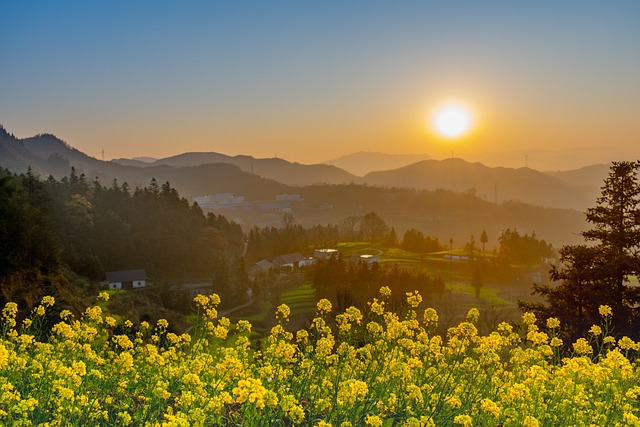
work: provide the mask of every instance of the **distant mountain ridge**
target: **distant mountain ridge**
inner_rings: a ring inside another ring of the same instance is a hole
[[[470,163],[462,159],[424,160],[392,170],[371,172],[360,178],[335,166],[323,164],[311,165],[292,163],[280,158],[260,159],[244,155],[232,156],[216,153],[185,153],[147,163],[137,160],[104,161],[88,156],[51,134],[43,134],[28,138],[18,139],[0,127],[0,166],[21,174],[29,167],[45,176],[50,174],[58,178],[68,175],[72,166],[92,180],[96,176],[106,185],[115,178],[120,182],[127,181],[131,187],[147,185],[152,177],[161,182],[169,180],[184,196],[190,197],[218,192],[240,192],[267,199],[277,192],[296,192],[295,187],[317,184],[365,184],[370,186],[411,188],[421,190],[447,189],[459,192],[472,192],[488,201],[499,203],[512,200],[543,206],[583,210],[593,205],[608,169],[608,165],[597,165],[573,171],[546,173],[527,168],[518,169],[486,166],[480,163]],[[366,158],[372,154],[379,157],[379,153],[355,153],[352,158]]]
[[[322,163],[336,166],[358,176],[363,176],[370,172],[396,169],[405,166],[424,160],[432,158],[425,154],[389,154],[378,152],[371,152],[361,151],[356,153],[351,154],[334,159],[322,162]]]
[[[423,190],[448,189],[459,192],[471,192],[487,200],[498,203],[515,200],[546,207],[572,208],[581,210],[593,205],[594,199],[591,193],[591,186],[577,187],[558,178],[529,168],[512,169],[499,167],[491,168],[479,163],[470,163],[460,158],[440,160],[426,160],[394,170],[369,173],[363,177],[362,182],[377,186],[413,188]]]
[[[148,167],[164,165],[179,167],[200,166],[206,164],[224,163],[238,166],[241,170],[283,183],[296,186],[316,184],[316,183],[339,184],[354,182],[358,177],[334,166],[321,164],[313,165],[305,165],[298,163],[292,163],[279,158],[260,159],[245,155],[231,156],[213,152],[188,152],[182,154],[161,159],[148,163],[137,161],[129,161],[125,163],[141,167]],[[126,164],[120,160],[115,163]]]

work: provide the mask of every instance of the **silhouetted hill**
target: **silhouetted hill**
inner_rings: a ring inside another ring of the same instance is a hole
[[[336,166],[358,176],[363,176],[368,173],[376,171],[383,171],[395,169],[415,163],[424,160],[430,159],[430,156],[424,154],[418,155],[410,154],[404,155],[392,154],[388,154],[377,152],[368,152],[363,151],[344,156],[332,160],[321,162],[323,163]]]
[[[253,173],[262,177],[295,186],[308,185],[318,183],[336,184],[353,182],[357,177],[337,167],[323,164],[307,165],[289,162],[280,158],[258,159],[247,155],[230,156],[213,152],[191,152],[161,159],[150,164],[144,165],[136,164],[140,166],[168,165],[177,167],[196,166],[213,163],[226,163],[236,165],[243,171]]]
[[[490,168],[480,163],[470,163],[460,159],[448,159],[444,160],[428,160],[390,171],[368,173],[363,177],[362,182],[371,185],[433,190],[438,189],[445,189],[460,192],[472,192],[485,199],[498,203],[513,200],[547,207],[570,208],[582,210],[593,205],[594,199],[584,188],[580,188],[547,174],[527,168],[512,169],[499,167]]]
[[[160,182],[169,181],[184,197],[192,197],[220,193],[231,193],[244,196],[249,200],[273,200],[276,194],[291,192],[291,188],[287,185],[246,172],[242,171],[238,166],[225,163],[214,163],[195,166],[181,167],[156,166],[143,169],[150,180],[153,176]]]
[[[254,180],[253,187],[261,183],[267,188],[274,188],[274,182],[292,186],[302,186],[320,183],[330,184],[361,183],[374,186],[422,189],[445,189],[461,192],[472,192],[489,201],[496,202],[515,200],[537,205],[581,210],[593,206],[608,167],[604,165],[589,167],[575,171],[544,173],[531,169],[491,168],[479,163],[470,163],[460,159],[424,160],[395,170],[372,172],[360,178],[332,165],[306,165],[288,162],[280,158],[259,159],[249,156],[229,156],[217,153],[186,153],[146,163],[134,160],[102,161],[84,154],[53,135],[45,134],[18,140],[3,128],[1,134],[0,165],[18,173],[25,172],[29,165],[36,172],[46,176],[50,174],[57,178],[67,175],[73,165],[79,174],[84,173],[90,180],[97,177],[105,184],[116,178],[121,182],[128,182],[131,187],[147,185],[150,178],[155,177],[159,182],[169,180],[182,194],[194,196],[219,192],[231,192],[230,187],[239,188],[236,182],[245,183],[250,181],[242,173],[263,177],[266,181]],[[376,158],[379,153],[357,153],[352,159]],[[220,167],[222,163],[235,165],[238,169]],[[215,166],[190,170],[207,164]],[[232,174],[229,178],[221,177],[223,173]]]
[[[16,171],[25,172],[29,166],[36,172],[40,171],[44,168],[41,166],[42,160],[37,156],[24,147],[24,143],[16,138],[5,129],[4,127],[0,126],[0,166],[15,172]]]
[[[501,152],[491,152],[487,151],[468,155],[458,151],[459,156],[473,162],[479,162],[491,167],[497,166],[514,167],[530,167],[535,170],[546,171],[572,170],[582,168],[586,166],[605,163],[613,159],[626,159],[631,160],[627,154],[620,147],[608,146],[602,147],[592,146],[582,147],[555,149],[536,149],[516,150]]]
[[[593,206],[595,199],[583,200],[578,191],[563,180],[529,169],[490,168],[456,159],[445,161],[427,160],[393,171],[372,173],[365,176],[366,184],[290,186],[296,175],[313,169],[305,165],[293,164],[280,159],[257,159],[247,156],[235,156],[235,160],[249,169],[253,164],[254,174],[238,165],[205,162],[221,159],[210,154],[188,153],[165,162],[177,166],[157,163],[143,167],[129,166],[99,160],[84,154],[52,135],[40,135],[22,140],[0,129],[0,165],[16,173],[24,173],[29,166],[45,177],[51,174],[58,178],[69,175],[72,166],[89,181],[97,177],[108,187],[115,178],[120,184],[127,182],[131,188],[146,186],[153,177],[161,184],[167,181],[186,198],[223,192],[244,196],[247,201],[273,201],[276,194],[300,194],[305,200],[291,205],[290,209],[297,222],[304,225],[339,223],[346,217],[375,211],[400,233],[409,228],[415,227],[446,242],[452,237],[457,247],[473,234],[478,238],[484,228],[495,240],[503,229],[516,228],[522,232],[534,232],[556,245],[575,242],[584,224],[584,215],[576,210],[548,209],[517,202],[493,204],[496,187],[499,200],[519,199],[544,206]],[[224,210],[223,214],[249,228],[254,224],[281,226],[283,212],[278,208],[255,205],[251,211]],[[258,174],[269,169],[284,182],[263,178]],[[459,193],[441,190],[413,190],[409,188],[424,189],[451,188]],[[321,165],[320,171],[341,171],[336,168]],[[578,179],[567,173],[567,182]],[[186,166],[202,161],[206,164]],[[275,171],[280,166],[284,171]]]
[[[241,170],[238,166],[223,163],[207,164],[190,167],[177,167],[166,165],[148,166],[144,167],[128,166],[112,162],[103,161],[86,155],[53,135],[43,134],[23,139],[17,139],[2,128],[0,132],[0,166],[18,174],[26,172],[29,167],[36,173],[44,177],[51,175],[59,179],[70,174],[71,167],[75,167],[78,174],[84,174],[89,182],[97,177],[104,185],[109,185],[116,178],[120,184],[127,182],[131,188],[146,186],[153,177],[160,183],[168,181],[185,197],[191,197],[222,192],[236,192],[246,196],[253,195],[258,198],[272,199],[277,192],[285,192],[287,186]]]

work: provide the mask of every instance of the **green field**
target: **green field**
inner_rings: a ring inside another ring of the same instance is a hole
[[[280,304],[286,304],[291,310],[291,316],[295,316],[309,313],[314,315],[316,308],[316,292],[312,283],[304,283],[298,287],[282,294],[280,298]]]

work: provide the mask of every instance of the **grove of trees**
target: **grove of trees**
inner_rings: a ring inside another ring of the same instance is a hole
[[[124,182],[121,186],[115,179],[110,186],[105,186],[97,179],[90,181],[72,169],[70,175],[58,181],[51,177],[41,181],[30,171],[23,175],[15,176],[6,171],[0,171],[0,280],[4,299],[12,297],[6,284],[10,282],[12,275],[28,273],[50,275],[65,269],[94,281],[104,280],[104,271],[135,269],[145,269],[152,280],[162,283],[190,280],[212,280],[214,276],[236,271],[236,266],[242,263],[244,237],[240,226],[219,215],[205,215],[196,204],[191,205],[172,188],[168,182],[160,185],[153,178],[146,187],[132,189]],[[26,283],[21,291],[28,291]]]
[[[561,264],[552,268],[550,277],[558,283],[547,285],[534,285],[533,293],[545,299],[546,303],[519,303],[523,309],[536,311],[542,317],[556,317],[561,321],[565,335],[570,339],[585,335],[592,325],[600,323],[599,306],[608,305],[613,311],[612,329],[614,334],[640,338],[639,322],[640,318],[640,288],[630,280],[640,274],[640,185],[638,181],[639,161],[613,162],[595,207],[586,210],[586,218],[592,227],[582,233],[585,244],[563,246],[559,251]]]

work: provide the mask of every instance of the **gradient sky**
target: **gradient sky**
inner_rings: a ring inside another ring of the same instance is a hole
[[[144,156],[163,157],[190,151],[211,151],[267,157],[276,156],[305,163],[319,162],[362,150],[395,153],[425,153],[439,159],[457,152],[476,159],[507,151],[521,152],[581,147],[599,147],[640,159],[640,1],[412,1],[285,1],[22,1],[4,0],[0,6],[0,124],[20,138],[50,132],[91,156],[107,158]],[[443,140],[428,128],[428,113],[447,99],[463,100],[476,114],[475,131],[453,142]]]

